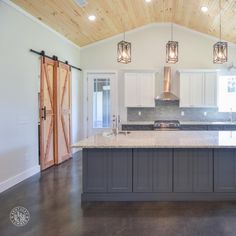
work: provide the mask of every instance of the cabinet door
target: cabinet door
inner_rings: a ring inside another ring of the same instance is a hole
[[[155,107],[155,77],[153,73],[140,73],[138,76],[139,80],[138,87],[139,88],[138,91],[139,91],[138,95],[140,98],[142,107]]]
[[[193,191],[196,192],[213,192],[213,150],[211,149],[198,149],[193,151]]]
[[[213,153],[212,149],[208,150],[204,149],[189,149],[187,150],[174,150],[174,192],[213,192]]]
[[[130,149],[114,149],[111,151],[107,151],[109,152],[108,163],[108,171],[109,169],[108,176],[108,192],[132,192],[132,150]]]
[[[217,192],[236,192],[236,151],[232,149],[220,149],[214,151],[214,191]]]
[[[83,176],[83,184],[84,192],[107,192],[107,163],[108,153],[106,149],[91,149],[87,150],[83,150],[83,170],[84,171]]]
[[[208,72],[204,73],[204,106],[207,107],[216,107],[217,105],[217,74],[214,72]]]
[[[134,149],[133,154],[133,191],[136,192],[152,192],[152,158],[154,154],[152,150],[150,149]]]
[[[125,107],[136,107],[141,106],[140,99],[140,94],[138,94],[138,80],[137,73],[125,73],[125,93]]]
[[[203,101],[204,91],[203,74],[204,73],[191,73],[190,86],[190,106],[195,107],[203,107],[204,105],[204,99]]]
[[[190,107],[190,77],[190,73],[180,73],[180,107]]]
[[[155,150],[155,153],[153,157],[153,163],[152,167],[153,177],[153,192],[172,192],[172,153],[173,153],[171,149],[164,149],[160,150]]]
[[[187,150],[180,150],[176,149],[175,151],[174,149],[174,192],[192,192],[193,190],[193,166],[192,155],[192,151],[191,149]]]

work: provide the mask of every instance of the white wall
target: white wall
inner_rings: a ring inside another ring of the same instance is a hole
[[[102,70],[111,69],[119,71],[119,106],[120,106],[119,110],[123,120],[126,120],[126,110],[124,107],[124,96],[123,91],[124,89],[122,75],[122,70],[155,70],[159,69],[160,73],[157,78],[157,95],[161,92],[162,88],[163,68],[166,65],[165,60],[165,46],[168,40],[170,40],[170,24],[153,24],[128,32],[126,35],[126,39],[132,43],[132,63],[125,65],[116,63],[117,43],[122,40],[122,35],[82,48],[81,53],[81,65],[83,69],[92,70]],[[219,68],[219,66],[212,63],[212,57],[213,45],[218,39],[175,25],[174,28],[174,40],[179,41],[179,63],[172,66],[173,77],[172,82],[172,91],[176,94],[178,94],[178,82],[175,78],[175,71],[178,69],[210,69]],[[229,62],[235,61],[236,64],[236,45],[229,44]]]
[[[0,192],[9,187],[13,184],[39,171],[38,160],[38,101],[37,95],[39,83],[40,66],[39,57],[28,51],[32,48],[38,51],[45,50],[48,55],[56,55],[62,60],[67,60],[73,65],[80,66],[80,49],[61,36],[29,17],[26,16],[14,8],[7,2],[0,1],[0,27],[1,31],[0,44],[0,105],[1,109],[0,116]],[[73,70],[72,91],[73,96],[72,100],[73,104],[73,125],[75,128],[72,134],[73,138],[73,142],[77,142],[81,136],[78,123],[82,120],[78,107],[82,108],[82,95],[80,90],[82,87],[80,73]]]

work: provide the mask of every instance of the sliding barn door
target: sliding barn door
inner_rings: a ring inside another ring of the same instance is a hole
[[[41,62],[41,69],[40,102],[40,161],[41,169],[43,170],[55,164],[54,151],[54,118],[55,114],[54,103],[54,82],[56,69],[54,61],[50,59],[42,57]]]
[[[56,156],[56,163],[58,164],[66,160],[71,157],[71,70],[70,66],[67,65],[63,63],[58,63],[58,69],[56,83],[58,84],[55,86],[57,91],[56,101],[57,105],[56,107],[57,111],[56,110],[57,115],[56,124],[56,147],[57,145],[56,153],[55,158]]]

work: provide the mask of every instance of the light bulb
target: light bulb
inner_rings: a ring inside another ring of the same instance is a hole
[[[126,52],[127,51],[123,51],[122,53],[122,57],[126,59],[127,57],[128,59],[128,56]]]

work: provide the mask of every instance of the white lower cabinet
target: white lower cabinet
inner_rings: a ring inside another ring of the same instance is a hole
[[[125,73],[124,80],[125,78],[125,89],[124,87],[125,93],[125,107],[155,107],[155,74],[153,73]]]
[[[181,72],[179,73],[180,79],[180,107],[217,107],[217,73],[215,72],[208,72],[210,71],[204,72],[195,72],[197,71],[192,72],[188,71],[189,72]]]

